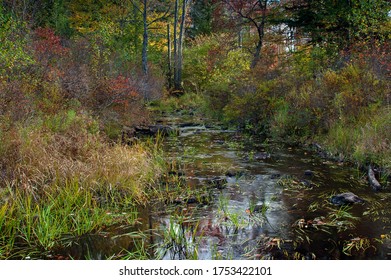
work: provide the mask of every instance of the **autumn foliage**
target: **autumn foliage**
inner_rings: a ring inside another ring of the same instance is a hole
[[[34,48],[37,55],[42,55],[46,54],[48,56],[63,56],[69,54],[69,49],[65,47],[61,44],[61,40],[60,36],[56,35],[53,29],[49,28],[43,28],[41,27],[34,30],[34,34],[36,38],[34,44]]]

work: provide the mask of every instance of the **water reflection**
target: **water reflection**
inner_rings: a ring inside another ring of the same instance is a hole
[[[391,194],[386,192],[374,193],[356,169],[326,160],[304,149],[271,143],[263,144],[258,140],[247,138],[233,131],[210,128],[202,124],[187,126],[176,124],[180,133],[166,138],[164,142],[164,150],[168,161],[175,162],[180,170],[173,171],[184,180],[183,187],[191,190],[193,197],[176,199],[163,205],[153,205],[141,210],[139,215],[142,223],[135,228],[109,231],[106,236],[85,236],[74,242],[66,249],[76,258],[90,257],[94,259],[108,258],[123,251],[130,252],[140,250],[140,246],[153,249],[147,254],[149,258],[168,259],[362,259],[389,259],[391,252],[390,234],[391,230],[390,211]],[[352,191],[367,201],[364,205],[355,205],[342,210],[328,201],[331,194]],[[201,202],[196,191],[208,192],[207,196],[211,198]]]
[[[383,258],[391,253],[386,241],[382,244],[380,239],[383,233],[390,233],[390,222],[388,218],[381,222],[373,220],[373,215],[363,215],[371,206],[353,206],[343,217],[333,217],[338,210],[327,201],[331,194],[348,191],[353,191],[370,202],[382,200],[376,209],[382,208],[390,202],[390,196],[385,193],[373,194],[356,169],[320,158],[318,155],[302,149],[280,145],[255,145],[255,141],[245,139],[231,131],[210,130],[197,126],[187,129],[174,139],[167,139],[165,146],[168,157],[173,160],[180,161],[192,187],[200,185],[209,178],[226,174],[227,170],[240,170],[244,176],[226,177],[227,181],[224,189],[215,191],[216,204],[199,212],[198,223],[203,230],[198,246],[198,259],[212,259],[221,257],[238,259],[249,258],[308,258],[326,259],[349,258]],[[346,247],[357,238],[370,238],[373,250],[357,247],[357,253],[346,254]],[[299,181],[304,187],[291,190],[277,183],[281,177],[287,175]],[[252,204],[267,206],[265,212],[257,219],[246,212]],[[227,200],[228,208],[225,212],[218,206],[222,193]],[[299,229],[295,223],[301,219],[309,224],[305,227]],[[258,251],[249,249],[258,247]],[[273,247],[273,243],[280,243]]]

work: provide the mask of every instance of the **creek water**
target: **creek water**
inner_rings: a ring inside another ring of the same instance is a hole
[[[82,240],[73,255],[80,258],[87,251],[93,259],[106,258],[124,248],[129,251],[140,249],[137,240],[144,240],[144,244],[153,245],[152,257],[162,259],[391,259],[391,207],[391,195],[389,191],[375,192],[368,186],[365,174],[347,164],[334,162],[320,156],[317,152],[289,145],[269,142],[211,125],[206,120],[164,119],[163,124],[174,127],[176,132],[164,138],[163,145],[166,159],[175,166],[170,175],[175,178],[177,184],[161,186],[179,194],[163,203],[152,204],[144,209],[139,209],[140,225],[130,228],[117,229],[106,236],[91,236]],[[331,204],[329,200],[332,195],[344,192],[352,192],[364,199],[365,203],[341,207]],[[129,232],[143,232],[143,236],[134,237]]]

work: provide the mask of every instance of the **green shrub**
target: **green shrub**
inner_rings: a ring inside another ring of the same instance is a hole
[[[335,110],[337,110],[340,118],[354,120],[362,114],[364,110],[367,110],[370,105],[378,102],[382,103],[385,99],[387,95],[387,90],[385,81],[378,80],[370,69],[362,68],[356,65],[350,64],[337,73],[335,80],[337,92],[335,93],[334,106]]]
[[[34,64],[34,60],[31,53],[26,48],[28,44],[29,40],[28,36],[26,35],[27,31],[26,24],[5,13],[0,6],[0,46],[1,44],[0,53],[0,79],[12,79],[10,80],[18,79],[27,67]]]
[[[272,106],[271,99],[269,93],[270,89],[269,84],[265,83],[260,85],[259,85],[255,92],[252,91],[239,94],[233,94],[228,100],[228,104],[224,108],[224,116],[228,121],[236,123],[243,127],[245,127],[246,124],[258,129],[264,130],[269,124],[269,118],[273,109]]]
[[[104,131],[108,138],[112,140],[116,141],[121,138],[122,132],[122,127],[119,123],[115,122],[107,122],[104,126]]]
[[[183,78],[186,88],[193,92],[207,94],[211,91],[217,92],[219,87],[224,88],[228,86],[235,78],[242,75],[246,71],[250,69],[249,54],[241,49],[231,49],[231,42],[232,39],[224,35],[211,35],[209,36],[199,37],[194,41],[192,46],[186,50],[184,55],[188,58],[185,61]]]

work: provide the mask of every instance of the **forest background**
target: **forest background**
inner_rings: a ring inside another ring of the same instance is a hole
[[[0,209],[0,224],[2,228],[1,255],[8,256],[18,238],[10,240],[10,236],[22,236],[23,242],[38,243],[41,248],[52,248],[54,240],[65,231],[88,232],[108,221],[92,222],[83,229],[77,225],[90,214],[80,212],[75,222],[69,221],[67,229],[60,229],[49,238],[42,222],[41,233],[24,225],[36,223],[33,213],[23,226],[8,218],[44,209],[58,212],[49,216],[59,220],[68,219],[67,208],[59,202],[53,203],[51,198],[60,197],[69,202],[68,194],[76,195],[70,210],[92,189],[94,193],[108,193],[107,186],[117,185],[113,198],[116,202],[125,193],[129,195],[129,203],[144,203],[155,194],[150,187],[164,171],[165,166],[155,144],[140,143],[131,147],[123,145],[125,133],[135,127],[153,123],[155,111],[191,110],[246,132],[281,141],[300,144],[316,143],[339,160],[349,160],[360,166],[374,165],[390,174],[391,162],[391,119],[390,102],[391,54],[390,47],[391,25],[391,3],[386,0],[288,0],[282,1],[260,0],[255,1],[233,0],[71,0],[2,0],[0,6],[0,186],[3,203]],[[94,204],[93,193],[88,203]],[[103,216],[96,212],[96,219]]]

